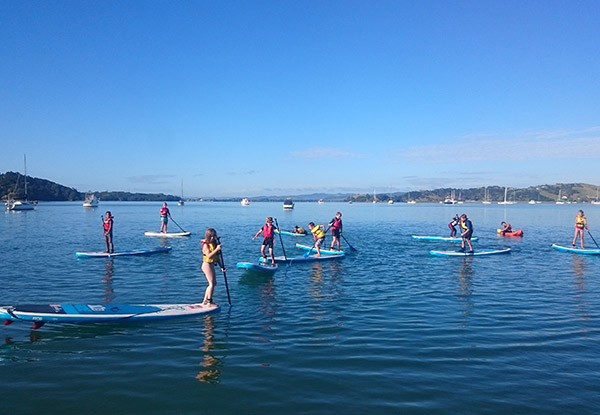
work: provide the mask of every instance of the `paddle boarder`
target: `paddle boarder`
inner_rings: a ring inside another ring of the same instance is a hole
[[[160,232],[163,233],[167,233],[168,221],[170,217],[171,219],[171,215],[166,202],[164,202],[162,208],[160,209],[161,225]]]
[[[460,251],[465,253],[465,242],[469,245],[469,249],[468,253],[473,253],[473,247],[471,241],[473,230],[473,225],[471,221],[466,214],[461,214],[460,219],[461,236],[462,238],[461,247]]]
[[[450,237],[456,237],[457,233],[457,231],[456,226],[459,225],[460,221],[458,214],[456,214],[449,224],[448,225],[448,226],[450,229],[451,230]]]
[[[321,257],[320,250],[320,246],[324,241],[326,235],[324,229],[325,229],[323,225],[315,225],[313,221],[308,224],[309,229],[313,235],[315,241],[314,246],[317,252],[314,257]]]
[[[305,229],[296,225],[294,228],[294,233],[300,234],[302,235],[306,235],[307,233]]]
[[[338,211],[335,216],[328,225],[331,229],[332,237],[331,250],[334,250],[334,246],[337,244],[338,251],[341,250],[340,244],[340,240],[343,229],[342,218],[341,220],[342,214]]]
[[[207,286],[202,304],[209,307],[217,307],[218,305],[214,304],[212,299],[214,290],[217,283],[214,266],[219,265],[222,271],[226,272],[224,265],[220,261],[220,253],[222,246],[218,240],[216,231],[212,228],[208,228],[205,233],[205,238],[201,242],[203,257],[202,270],[204,273],[208,282],[208,286]]]
[[[580,241],[581,249],[584,249],[584,230],[589,231],[587,220],[584,214],[583,210],[579,210],[575,218],[575,231],[574,238],[572,243],[572,247],[575,248],[576,242],[579,235]]]
[[[253,238],[254,241],[261,233],[264,239],[261,248],[261,255],[265,260],[265,264],[267,257],[265,250],[268,246],[269,257],[270,256],[272,264],[275,265],[275,261],[273,249],[274,245],[274,239],[275,231],[277,228],[273,223],[273,218],[269,216],[266,220],[265,224],[261,227]]]
[[[506,232],[512,232],[512,228],[510,224],[504,221],[502,221],[501,224],[502,228],[500,231],[501,234],[504,235],[505,235]]]
[[[106,211],[105,215],[103,219],[103,232],[105,240],[106,249],[106,253],[114,253],[113,236],[113,230],[114,218],[110,211]]]

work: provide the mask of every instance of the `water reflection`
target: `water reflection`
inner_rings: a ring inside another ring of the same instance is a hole
[[[574,278],[574,300],[576,303],[576,312],[580,319],[585,321],[589,320],[589,316],[587,308],[587,303],[585,299],[585,295],[587,291],[587,284],[585,276],[586,270],[586,260],[583,256],[577,255],[572,255]]]
[[[472,284],[472,278],[474,274],[472,263],[473,259],[473,256],[463,257],[461,267],[458,274],[459,292],[458,298],[463,306],[462,315],[463,313],[462,323],[463,321],[462,328],[466,328],[468,317],[474,305],[473,303],[471,294],[473,293]]]
[[[104,293],[104,302],[109,303],[114,299],[114,289],[112,285],[112,279],[114,272],[114,264],[112,258],[107,258],[105,264],[105,271],[104,275],[103,282],[105,286]]]
[[[196,379],[201,382],[211,384],[216,384],[220,382],[220,377],[221,369],[223,364],[221,359],[217,358],[213,353],[213,349],[215,348],[214,339],[214,316],[208,315],[204,317],[205,328],[203,332],[204,338],[204,343],[201,349],[204,352],[203,359],[200,363],[201,369],[196,376]]]

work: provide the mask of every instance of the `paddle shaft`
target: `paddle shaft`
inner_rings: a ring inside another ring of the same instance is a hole
[[[318,240],[317,238],[314,243],[310,250],[306,253],[303,255],[307,258],[315,247]],[[331,227],[332,226],[330,226],[325,230],[325,236]],[[321,226],[319,225],[314,225],[317,226]],[[313,236],[314,238],[314,233]]]
[[[351,250],[352,251],[357,251],[347,240],[343,234],[341,236],[347,244]]]
[[[280,241],[282,248],[283,254],[287,265],[289,266],[288,261],[287,263],[287,258],[283,242],[282,238],[281,233],[277,219],[278,218],[274,218],[277,229],[280,232],[277,232],[279,236]]]
[[[588,229],[587,231],[588,233],[591,238],[597,247],[599,250],[600,248],[600,247],[592,235],[589,231]]]
[[[182,232],[186,232],[172,217],[170,219],[179,227]]]
[[[223,273],[225,283],[229,306],[231,307],[231,301],[230,294],[228,286],[228,282],[226,274],[224,260],[222,252],[222,248],[220,251],[219,249],[219,255]],[[217,238],[219,245],[221,244],[220,239],[221,238]]]

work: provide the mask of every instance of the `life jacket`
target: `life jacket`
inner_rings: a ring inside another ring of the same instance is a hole
[[[204,249],[203,251],[203,262],[210,263],[214,263],[218,262],[218,258],[216,255],[211,257],[204,255]],[[216,248],[216,246],[213,242],[209,243],[208,243],[203,239],[202,241],[201,239],[202,248],[204,245],[208,246],[209,252],[213,252]]]
[[[472,222],[468,218],[464,221],[461,221],[460,224],[461,229],[468,230],[468,229],[473,230]],[[467,224],[468,222],[468,226]]]
[[[105,231],[107,231],[111,230],[112,225],[113,221],[113,217],[111,216],[108,218],[104,218],[103,221],[103,227]]]
[[[581,216],[577,215],[576,218],[576,222],[575,224],[577,229],[584,229],[586,221],[586,220],[585,216]]]
[[[332,221],[332,227],[331,225],[332,230],[336,229],[340,229],[341,231],[342,225],[342,221],[340,217],[339,220],[336,216]]]
[[[264,226],[263,224],[262,233],[263,237],[268,238],[273,238],[274,236],[274,227],[271,223],[271,225],[265,224]]]
[[[160,210],[160,216],[163,217],[167,217],[169,213],[169,209],[166,207],[162,207]]]
[[[322,230],[320,226],[314,226],[311,232],[317,239],[320,239],[325,237],[325,233]]]
[[[296,231],[296,233],[301,234],[306,234],[305,228],[304,230],[302,227],[298,227]]]

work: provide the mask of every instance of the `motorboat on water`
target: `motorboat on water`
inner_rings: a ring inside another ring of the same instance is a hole
[[[248,198],[243,198],[240,203],[241,203],[242,206],[249,206],[250,204],[250,202]]]
[[[94,193],[89,192],[88,194],[87,192],[85,199],[83,203],[83,207],[97,207],[99,203],[99,200]]]
[[[286,198],[283,203],[283,210],[293,210],[294,206],[294,203],[292,199],[290,198]]]

